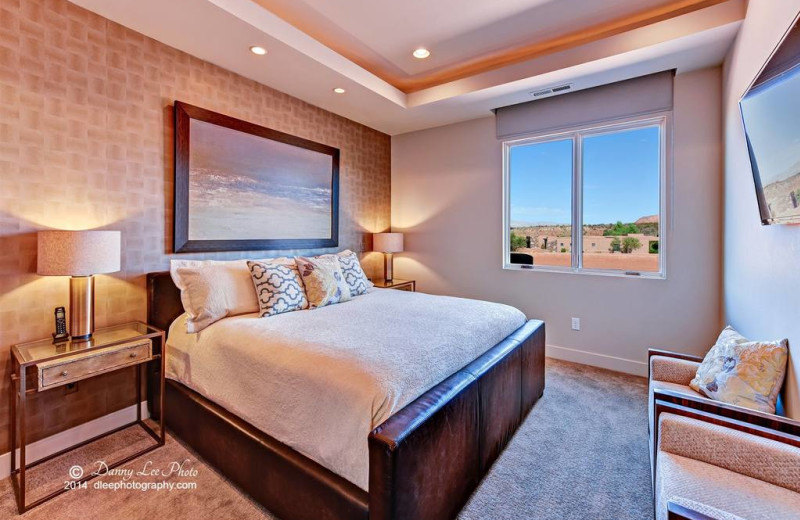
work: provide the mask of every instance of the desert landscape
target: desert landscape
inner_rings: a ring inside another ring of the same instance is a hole
[[[771,183],[764,187],[764,196],[769,207],[770,213],[773,218],[784,219],[791,219],[800,220],[800,172],[783,180]],[[795,168],[800,171],[800,162]]]
[[[600,224],[585,225],[583,231],[583,268],[647,272],[659,272],[659,226],[658,215],[641,218],[632,223]],[[534,257],[534,265],[569,267],[571,263],[571,225],[540,225],[520,226],[511,227],[511,243],[513,252],[529,254]]]
[[[647,272],[659,272],[659,260],[656,254],[646,256],[642,255],[626,255],[619,253],[586,253],[583,258],[584,268],[606,269]],[[535,265],[558,266],[569,267],[571,263],[571,253],[552,253],[522,248],[514,252],[533,254]]]

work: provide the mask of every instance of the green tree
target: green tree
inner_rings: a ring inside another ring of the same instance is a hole
[[[619,238],[613,238],[610,244],[609,251],[611,253],[622,251],[621,250],[621,242]]]
[[[633,237],[626,237],[622,240],[621,249],[622,253],[628,254],[633,252],[641,247],[641,242],[637,238]]]
[[[517,235],[512,231],[510,235],[510,239],[511,251],[515,251],[521,248],[524,248],[527,244],[526,238],[522,236]]]
[[[624,236],[630,234],[635,234],[639,233],[638,227],[634,224],[624,224],[620,221],[618,221],[608,229],[604,231],[603,236]]]

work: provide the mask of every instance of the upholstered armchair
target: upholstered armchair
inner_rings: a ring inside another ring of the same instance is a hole
[[[698,409],[692,400],[676,402],[674,390],[654,389],[652,411],[655,426],[651,432],[653,439],[654,494],[657,520],[787,520],[800,518],[800,424],[785,418],[758,413],[765,425],[771,417],[771,426],[757,425]]]
[[[649,371],[649,428],[651,440],[651,455],[653,446],[653,431],[655,427],[654,406],[654,397],[657,391],[663,400],[708,413],[738,420],[754,425],[773,428],[800,436],[800,423],[788,419],[781,415],[765,413],[740,406],[725,403],[708,398],[692,389],[689,385],[694,377],[703,358],[696,356],[655,349],[648,349]]]

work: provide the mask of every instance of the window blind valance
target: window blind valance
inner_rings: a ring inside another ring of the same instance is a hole
[[[673,86],[674,70],[670,70],[570,93],[495,109],[497,138],[502,139],[529,134],[540,134],[546,132],[653,113],[673,110]]]

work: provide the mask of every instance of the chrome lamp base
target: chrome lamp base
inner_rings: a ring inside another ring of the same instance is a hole
[[[388,282],[392,281],[393,277],[393,253],[384,253],[384,279]]]
[[[70,278],[70,334],[73,339],[90,339],[95,328],[94,317],[94,276],[90,275],[88,276],[74,276]]]

